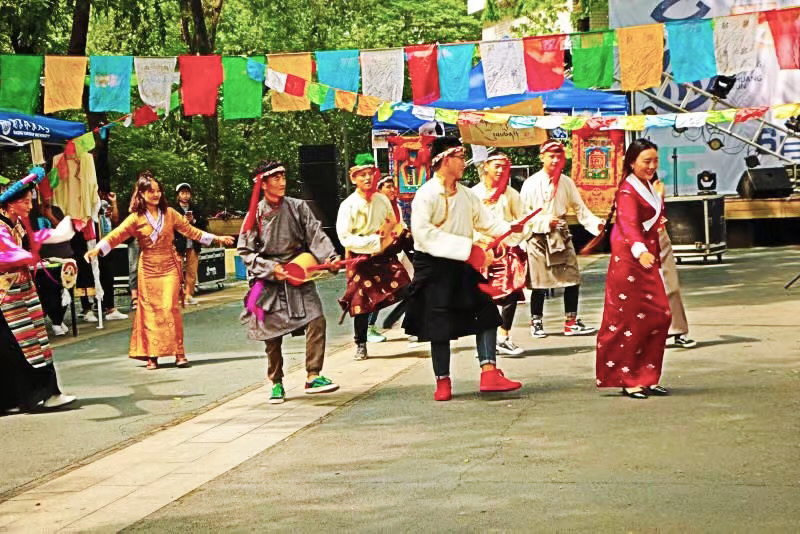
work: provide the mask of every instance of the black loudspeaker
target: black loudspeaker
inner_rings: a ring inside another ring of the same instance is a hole
[[[673,245],[693,245],[700,243],[711,245],[726,242],[726,225],[724,215],[724,201],[721,196],[704,198],[703,196],[683,198],[679,201],[669,201],[666,208],[667,230]]]
[[[792,193],[792,184],[785,168],[783,167],[774,167],[772,168],[759,168],[747,169],[742,176],[737,187],[737,193],[742,197],[748,199],[773,198],[778,198],[789,197]]]
[[[327,145],[300,145],[299,150],[300,176],[302,188],[302,198],[307,201],[312,211],[321,222],[324,230],[337,248],[341,249],[336,232],[335,227],[339,204],[339,187],[337,171],[337,151],[335,145],[329,144]]]

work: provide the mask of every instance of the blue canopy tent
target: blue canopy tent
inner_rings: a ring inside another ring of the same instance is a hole
[[[527,92],[522,94],[488,98],[485,89],[483,66],[480,61],[472,70],[470,77],[469,100],[457,102],[434,101],[428,106],[448,109],[469,110],[484,110],[508,105],[536,98],[542,98],[546,112],[552,113],[559,112],[570,113],[574,111],[584,111],[626,114],[628,109],[627,97],[623,94],[576,88],[571,81],[565,80],[564,85],[558,90],[539,92]],[[373,129],[390,129],[415,130],[427,122],[414,116],[410,110],[405,111],[397,109],[387,121],[378,121],[377,116],[373,118]]]
[[[72,139],[86,133],[86,126],[81,122],[68,121],[39,115],[29,115],[13,112],[0,111],[0,136],[18,145],[18,141],[30,141],[36,139],[44,141],[57,142]]]

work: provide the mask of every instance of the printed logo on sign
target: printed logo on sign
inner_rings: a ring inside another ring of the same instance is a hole
[[[2,130],[2,134],[5,135],[9,135],[11,131],[11,125],[10,121],[2,120],[0,120],[0,129]]]

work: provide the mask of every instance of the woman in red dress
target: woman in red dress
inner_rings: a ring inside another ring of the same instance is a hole
[[[635,399],[646,399],[650,395],[667,395],[669,390],[659,385],[666,338],[671,321],[669,303],[660,269],[658,230],[665,222],[663,200],[650,183],[658,166],[657,146],[648,140],[638,139],[628,146],[624,161],[623,173],[626,177],[620,185],[616,197],[617,218],[611,236],[611,255],[607,277],[602,325],[597,337],[596,368],[597,387],[621,387],[623,394]]]

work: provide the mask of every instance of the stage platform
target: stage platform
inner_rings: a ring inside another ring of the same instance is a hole
[[[800,218],[800,195],[795,195],[786,198],[764,199],[746,199],[736,196],[725,196],[725,216],[727,220],[783,219],[784,218]]]

